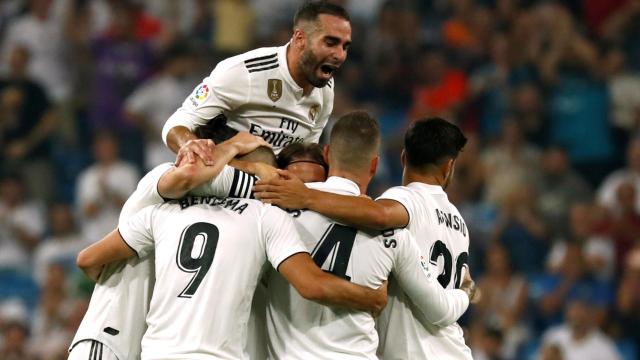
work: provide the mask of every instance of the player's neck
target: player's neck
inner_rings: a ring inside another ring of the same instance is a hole
[[[299,63],[300,53],[296,51],[290,45],[287,46],[286,55],[287,67],[290,74],[295,83],[303,89],[303,95],[309,95],[313,89],[313,85],[308,82],[305,77],[301,70],[296,64]]]
[[[352,181],[358,185],[361,194],[366,194],[368,185],[372,177],[368,176],[356,174],[355,173],[339,169],[334,169],[330,170],[328,174],[329,177],[334,176],[343,178]]]
[[[412,171],[405,169],[403,176],[403,187],[411,183],[416,182],[422,183],[430,185],[434,185],[442,187],[444,183],[443,179],[440,178],[442,177],[437,175],[426,173],[420,173]]]

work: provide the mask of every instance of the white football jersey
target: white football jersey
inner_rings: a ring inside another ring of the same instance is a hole
[[[438,281],[445,288],[450,289],[459,288],[467,267],[468,258],[469,236],[467,227],[456,207],[450,203],[446,194],[440,186],[414,182],[404,186],[393,187],[381,195],[378,199],[390,199],[400,202],[406,209],[409,215],[408,229],[415,239],[422,253],[426,255],[433,266],[437,266]],[[397,285],[391,282],[389,286],[389,298],[388,303],[378,322],[380,341],[378,353],[383,360],[398,359],[472,359],[470,348],[465,344],[462,330],[457,323],[443,327],[435,326],[422,316],[415,305]]]
[[[333,79],[323,88],[313,88],[310,94],[303,96],[303,90],[293,79],[289,71],[286,58],[288,45],[256,49],[221,61],[183,103],[181,107],[169,118],[163,129],[162,136],[166,144],[166,136],[172,127],[183,126],[193,131],[197,126],[205,124],[218,115],[225,114],[228,119],[228,125],[237,130],[244,131],[263,138],[272,145],[276,154],[289,143],[306,141],[317,143],[331,113],[333,106]]]
[[[189,196],[185,198],[145,208],[119,228],[124,241],[142,257],[155,250],[155,273],[156,281],[147,319],[148,328],[142,340],[142,359],[245,359],[244,346],[251,303],[258,280],[269,262],[276,270],[280,263],[296,253],[308,252],[300,240],[290,217],[282,210],[255,200],[245,199]]]
[[[311,211],[293,211],[296,227],[302,239],[317,265],[326,271],[360,285],[377,288],[392,274],[420,308],[424,310],[427,318],[434,323],[447,324],[455,322],[465,311],[469,302],[466,293],[460,290],[444,290],[437,282],[435,272],[430,271],[428,261],[421,258],[419,249],[406,229],[367,233],[334,222],[328,218]],[[366,312],[327,307],[305,300],[278,274],[272,273],[268,280],[268,296],[267,319],[269,338],[269,354],[271,359],[377,359],[378,338],[373,317]],[[357,196],[360,192],[358,186],[350,180],[338,177],[330,177],[326,182],[306,184],[311,188],[340,194]]]
[[[70,351],[79,342],[85,340],[97,340],[110,348],[119,359],[139,359],[141,350],[140,343],[146,328],[145,320],[153,286],[153,257],[134,258],[106,265],[103,270],[94,288],[88,309],[70,346]],[[162,175],[172,167],[172,163],[166,163],[158,166],[148,173],[140,180],[134,193],[127,199],[120,213],[119,221],[120,225],[140,210],[150,205],[161,203],[165,200],[157,193],[157,184]]]

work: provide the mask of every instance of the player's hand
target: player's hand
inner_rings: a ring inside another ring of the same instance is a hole
[[[470,271],[467,269],[464,276],[463,281],[460,287],[460,289],[467,293],[470,303],[474,304],[479,302],[481,297],[481,293],[479,289],[475,286],[475,281],[471,278]]]
[[[383,310],[387,303],[388,299],[387,288],[388,290],[388,281],[384,281],[380,287],[374,292],[375,294],[374,298],[375,302],[375,308],[372,312],[373,317],[378,317]]]
[[[261,137],[255,136],[247,132],[242,131],[237,134],[225,142],[234,146],[237,150],[239,155],[243,155],[251,152],[257,148],[261,146],[265,146],[271,148],[272,146],[268,143]]]
[[[182,145],[178,152],[176,160],[176,166],[180,166],[183,161],[193,165],[196,161],[196,157],[201,158],[205,164],[205,165],[210,166],[214,165],[214,151],[215,145],[213,141],[209,139],[196,139],[188,141]]]
[[[288,171],[278,169],[279,178],[268,180],[259,180],[253,188],[256,198],[264,202],[288,209],[305,209],[305,204],[306,194],[309,190],[300,179]]]

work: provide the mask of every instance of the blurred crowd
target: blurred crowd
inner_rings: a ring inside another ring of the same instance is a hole
[[[341,0],[352,16],[353,42],[347,61],[337,74],[334,119],[352,109],[366,109],[379,118],[384,137],[382,164],[371,196],[401,182],[399,158],[404,130],[413,119],[438,115],[461,126],[470,140],[457,162],[455,182],[446,190],[465,218],[471,234],[470,265],[484,295],[462,320],[476,359],[637,359],[640,339],[640,197],[640,0]],[[0,5],[0,345],[0,359],[66,359],[66,349],[86,309],[93,285],[75,269],[75,256],[80,249],[100,238],[115,226],[120,208],[146,170],[173,157],[161,141],[162,124],[220,60],[256,47],[281,45],[288,41],[297,0],[1,0]]]

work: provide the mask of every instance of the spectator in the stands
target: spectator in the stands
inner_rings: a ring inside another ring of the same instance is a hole
[[[640,136],[635,136],[628,144],[626,156],[626,167],[615,171],[606,177],[600,186],[597,194],[599,202],[606,207],[613,213],[620,212],[620,206],[617,197],[617,192],[620,184],[628,182],[634,185],[636,193],[640,193]],[[640,212],[640,196],[637,196],[635,204],[636,210]]]
[[[613,341],[598,328],[592,313],[594,304],[588,296],[584,296],[570,301],[565,312],[565,322],[558,326],[548,329],[543,336],[543,348],[550,345],[557,345],[561,350],[563,359],[568,360],[619,360],[620,356]]]
[[[76,200],[78,209],[81,215],[83,236],[85,241],[94,242],[100,239],[117,225],[120,209],[128,197],[135,189],[139,176],[138,172],[135,167],[119,158],[118,153],[118,143],[113,133],[99,132],[95,136],[93,146],[95,163],[82,171],[78,178]]]
[[[25,47],[17,46],[11,49],[9,63],[9,73],[5,76],[0,78],[0,131],[0,143],[2,147],[1,159],[5,168],[12,168],[20,172],[23,176],[29,191],[33,196],[46,200],[50,200],[54,194],[56,185],[53,166],[50,158],[51,148],[51,138],[56,126],[56,115],[43,88],[31,79],[27,72],[31,56]]]
[[[30,268],[31,257],[34,250],[40,242],[45,229],[45,219],[41,202],[31,199],[27,193],[22,177],[16,174],[9,174],[0,179],[0,268],[6,268],[18,270],[25,270]]]
[[[87,242],[82,237],[76,224],[71,208],[68,204],[56,203],[49,207],[49,235],[36,249],[34,256],[33,267],[33,277],[38,283],[43,284],[46,278],[49,266],[56,264],[63,266],[68,271],[75,269],[75,260],[80,250],[87,246]]]

